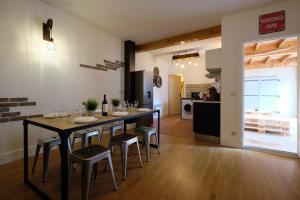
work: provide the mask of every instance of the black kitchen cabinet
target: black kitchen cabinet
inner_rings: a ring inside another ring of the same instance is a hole
[[[220,102],[212,102],[198,101],[200,102],[195,101],[193,105],[194,110],[193,115],[193,131],[197,134],[210,135],[208,136],[220,137]]]

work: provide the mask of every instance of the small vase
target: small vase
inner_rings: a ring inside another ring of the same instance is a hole
[[[89,116],[93,116],[94,118],[95,114],[95,110],[87,110],[87,115]]]

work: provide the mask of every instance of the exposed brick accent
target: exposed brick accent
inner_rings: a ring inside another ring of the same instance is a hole
[[[18,103],[12,102],[8,102],[10,103],[0,103],[0,107],[14,107],[18,106]]]
[[[27,118],[27,116],[19,116],[15,117],[11,117],[10,116],[9,121],[18,121],[23,120]]]
[[[104,65],[100,64],[96,64],[96,66],[93,66],[84,64],[80,64],[80,67],[88,68],[93,69],[104,71],[113,70],[121,69],[120,68],[125,66],[125,63],[117,60],[114,62],[108,60],[104,60]]]
[[[7,107],[0,107],[0,113],[3,112],[9,112],[9,108]]]
[[[33,115],[29,115],[28,118],[32,118],[43,117],[43,114],[37,114]]]
[[[8,117],[4,118],[1,118],[0,116],[0,123],[4,123],[9,121],[9,118]]]
[[[0,116],[3,117],[13,117],[20,116],[21,113],[19,112],[4,112],[6,113],[1,113]]]
[[[9,102],[9,98],[0,98],[0,102]]]
[[[97,66],[99,70],[106,71],[107,71],[107,69],[105,65],[97,64],[95,65]]]
[[[10,98],[10,102],[23,102],[26,101],[24,102],[28,101],[28,98],[24,97],[19,97],[17,98]]]
[[[19,106],[35,106],[36,104],[36,102],[21,102],[20,101]]]

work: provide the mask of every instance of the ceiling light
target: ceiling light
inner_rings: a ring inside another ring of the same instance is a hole
[[[180,64],[177,62],[174,64],[177,66]]]
[[[188,61],[188,64],[191,65],[193,63],[190,61]]]
[[[193,65],[196,66],[199,64],[195,62]]]
[[[191,58],[199,58],[200,56],[198,52],[194,53],[192,53],[184,54],[174,55],[172,58],[173,61],[176,60],[186,59]]]
[[[182,70],[185,66],[184,64],[181,64],[181,65]]]

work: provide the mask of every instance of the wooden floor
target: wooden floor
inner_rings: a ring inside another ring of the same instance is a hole
[[[131,150],[129,159],[128,178],[125,182],[121,179],[120,156],[118,150],[114,151],[113,161],[117,178],[118,190],[113,192],[109,173],[100,169],[98,178],[91,181],[90,199],[117,200],[145,200],[158,200],[162,199],[179,200],[281,200],[300,200],[300,159],[245,150],[220,147],[196,141],[191,138],[192,131],[188,121],[180,121],[174,117],[162,119],[161,154],[157,155],[156,150],[152,148],[150,164],[144,163],[144,167],[140,169],[135,149]],[[22,183],[22,161],[17,161],[0,167],[0,199],[28,199],[33,200],[40,198]],[[37,173],[30,177],[55,199],[59,198],[58,192],[59,184],[59,156],[56,150],[51,156],[48,183],[41,184],[41,159],[38,163]],[[80,169],[78,165],[76,171],[72,173],[71,186],[70,188],[72,199],[80,199]],[[143,152],[143,159],[145,162],[145,152]],[[103,143],[108,143],[106,138]],[[173,127],[172,121],[176,122]]]

